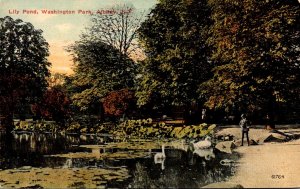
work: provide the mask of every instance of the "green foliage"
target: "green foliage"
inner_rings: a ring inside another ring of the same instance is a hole
[[[116,126],[112,123],[108,122],[104,123],[97,123],[95,124],[91,127],[83,122],[73,121],[63,127],[61,127],[61,125],[54,121],[46,121],[42,120],[44,121],[18,121],[14,123],[15,129],[13,130],[18,131],[24,131],[45,132],[53,132],[51,133],[59,132],[63,131],[67,133],[111,133],[115,127]]]
[[[134,78],[136,74],[136,65],[129,56],[137,49],[136,32],[142,18],[135,9],[132,6],[124,4],[111,7],[115,12],[114,14],[100,15],[95,15],[91,16],[91,25],[87,27],[85,32],[81,34],[81,39],[67,49],[72,53],[75,64],[75,75],[71,78],[71,82],[67,82],[71,85],[72,96],[73,103],[82,110],[87,110],[91,109],[91,106],[99,106],[99,103],[112,92],[127,89],[131,90],[134,86]]]
[[[15,124],[15,131],[30,131],[47,132],[56,132],[58,131],[60,127],[59,126],[56,122],[52,121],[20,121],[16,123]]]
[[[67,128],[66,129],[67,132],[72,133],[79,133],[81,129],[85,128],[87,127],[83,127],[79,124],[81,123],[75,122],[71,122]]]
[[[204,124],[197,125],[193,125],[181,127],[175,127],[172,131],[170,136],[174,138],[180,138],[178,139],[185,138],[191,138],[189,139],[201,138],[207,135],[212,133],[216,126],[217,125],[213,125],[215,124],[208,126],[208,125],[204,123]]]
[[[0,95],[0,112],[5,118],[4,123],[7,127],[11,127],[12,119],[12,114],[15,112],[17,105],[31,103],[37,101],[42,95],[47,86],[46,77],[49,76],[49,72],[48,68],[50,64],[47,59],[48,53],[48,44],[42,35],[42,30],[35,29],[31,23],[24,22],[19,19],[15,20],[8,16],[5,17],[0,19]]]
[[[274,111],[276,102],[284,102],[299,97],[299,75],[300,71],[299,60],[300,53],[299,48],[299,40],[300,7],[298,1],[260,0],[245,0],[241,1],[237,0],[221,0],[215,1],[211,0],[210,5],[212,9],[212,18],[214,22],[209,31],[211,37],[206,41],[213,49],[211,56],[214,63],[214,77],[202,85],[200,91],[208,97],[207,105],[211,108],[226,108],[234,106],[245,111],[252,111],[263,108],[270,112]]]
[[[138,85],[136,94],[138,98],[138,104],[141,106],[151,102],[157,106],[170,105],[185,105],[200,99],[195,88],[209,76],[211,67],[208,63],[206,55],[208,51],[205,44],[206,36],[206,29],[210,21],[209,16],[209,11],[206,5],[206,1],[186,0],[171,0],[169,1],[161,0],[151,12],[146,20],[142,24],[139,30],[139,39],[145,51],[147,58],[142,62],[140,62],[141,75],[137,84]]]
[[[97,123],[92,126],[87,125],[81,122],[82,123],[75,121],[71,122],[65,130],[68,133],[111,133],[115,127],[115,124],[114,124],[110,122],[101,123]]]
[[[133,80],[135,73],[135,65],[130,59],[111,46],[98,41],[92,41],[82,37],[82,39],[74,44],[69,49],[73,54],[75,65],[75,73],[71,82],[73,94],[72,97],[73,103],[82,110],[88,109],[93,103],[98,102],[108,94],[109,92],[126,88],[133,88]]]
[[[24,131],[47,132],[53,132],[64,131],[67,133],[109,133],[114,135],[120,138],[141,138],[139,139],[148,138],[155,138],[159,139],[164,138],[191,139],[201,138],[205,136],[213,133],[216,125],[212,125],[202,124],[198,125],[180,126],[182,127],[167,125],[163,122],[155,123],[151,118],[147,118],[149,119],[128,120],[122,123],[118,127],[114,124],[109,122],[105,123],[98,123],[90,127],[84,124],[77,121],[74,121],[69,124],[67,128],[60,128],[56,122],[52,121],[22,121],[15,123],[15,131]]]
[[[129,120],[125,122],[120,124],[118,130],[117,129],[112,133],[116,135],[120,135],[123,137],[127,137],[150,138],[174,138],[183,139],[181,138],[190,139],[201,138],[207,135],[212,133],[216,126],[217,125],[212,125],[202,124],[198,125],[180,126],[182,127],[167,125],[164,122],[152,123],[151,118],[150,118],[146,120]]]

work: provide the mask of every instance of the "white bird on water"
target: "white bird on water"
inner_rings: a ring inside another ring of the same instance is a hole
[[[211,139],[211,137],[207,136],[204,141],[200,141],[195,143],[193,143],[194,150],[201,149],[203,149],[210,148],[212,144]]]
[[[165,159],[166,155],[165,157],[165,147],[166,146],[162,145],[162,152],[156,153],[154,157],[154,160]]]
[[[155,164],[160,164],[163,166],[161,167],[163,171],[165,167],[164,166],[164,162],[166,157],[165,152],[165,147],[166,146],[162,145],[162,152],[156,153],[154,157],[154,160]]]

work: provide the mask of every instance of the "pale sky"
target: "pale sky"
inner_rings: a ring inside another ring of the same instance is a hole
[[[10,16],[15,19],[19,18],[26,22],[32,23],[36,29],[41,29],[44,31],[43,35],[49,44],[50,46],[50,53],[49,60],[52,64],[51,71],[54,72],[65,73],[70,74],[72,65],[71,56],[63,49],[68,45],[79,39],[80,34],[89,23],[90,15],[78,14],[78,10],[89,10],[93,11],[100,10],[107,10],[111,7],[117,4],[132,4],[137,10],[148,10],[154,6],[157,2],[156,0],[0,0],[0,17]],[[67,15],[57,14],[42,14],[41,10],[45,9],[50,10],[72,10],[76,11],[76,14]],[[33,14],[23,13],[24,10],[37,10],[38,14]],[[16,14],[18,10],[20,14]]]

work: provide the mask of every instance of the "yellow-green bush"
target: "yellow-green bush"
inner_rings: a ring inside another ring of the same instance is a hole
[[[81,127],[79,123],[77,122],[72,122],[66,130],[68,132],[76,132],[80,131]]]
[[[54,121],[20,121],[15,123],[15,130],[29,131],[33,131],[50,132],[55,132],[59,127],[58,123],[57,125]]]
[[[212,125],[204,124],[196,125],[182,126],[180,127],[176,126],[176,127],[167,125],[163,122],[153,123],[152,119],[150,117],[149,119],[137,120],[129,120],[125,122],[120,124],[117,130],[112,133],[118,135],[122,137],[126,137],[131,136],[129,137],[150,138],[148,137],[155,138],[159,138],[164,137],[171,138],[200,138],[209,134],[212,133],[216,125]]]

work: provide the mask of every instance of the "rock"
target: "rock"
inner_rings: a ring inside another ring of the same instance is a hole
[[[223,141],[225,142],[220,142],[214,147],[217,149],[222,152],[228,153],[232,153],[232,148],[233,150],[236,146],[233,141]]]
[[[236,163],[232,160],[228,159],[224,159],[220,161],[220,164],[223,165],[228,166],[234,164],[232,163]]]
[[[285,140],[286,141],[288,141],[292,139],[296,139],[296,136],[295,135],[291,133],[283,132],[277,130],[273,130],[269,132],[272,133],[274,137]]]
[[[243,186],[239,184],[235,183],[223,182],[216,182],[218,183],[213,183],[205,186],[201,188],[243,188]]]
[[[297,135],[290,133],[284,133],[287,139],[289,140],[293,139],[297,139]]]
[[[32,186],[21,187],[20,189],[42,189],[44,188],[40,185],[37,184]]]
[[[291,139],[299,139],[300,138],[300,134],[293,134],[293,138]]]
[[[259,141],[256,141],[252,139],[250,141],[250,145],[258,145]]]
[[[273,133],[269,135],[262,141],[267,142],[282,142],[286,141],[287,137],[283,135],[277,133]]]
[[[30,166],[24,166],[19,168],[21,170],[29,170],[33,168]]]

